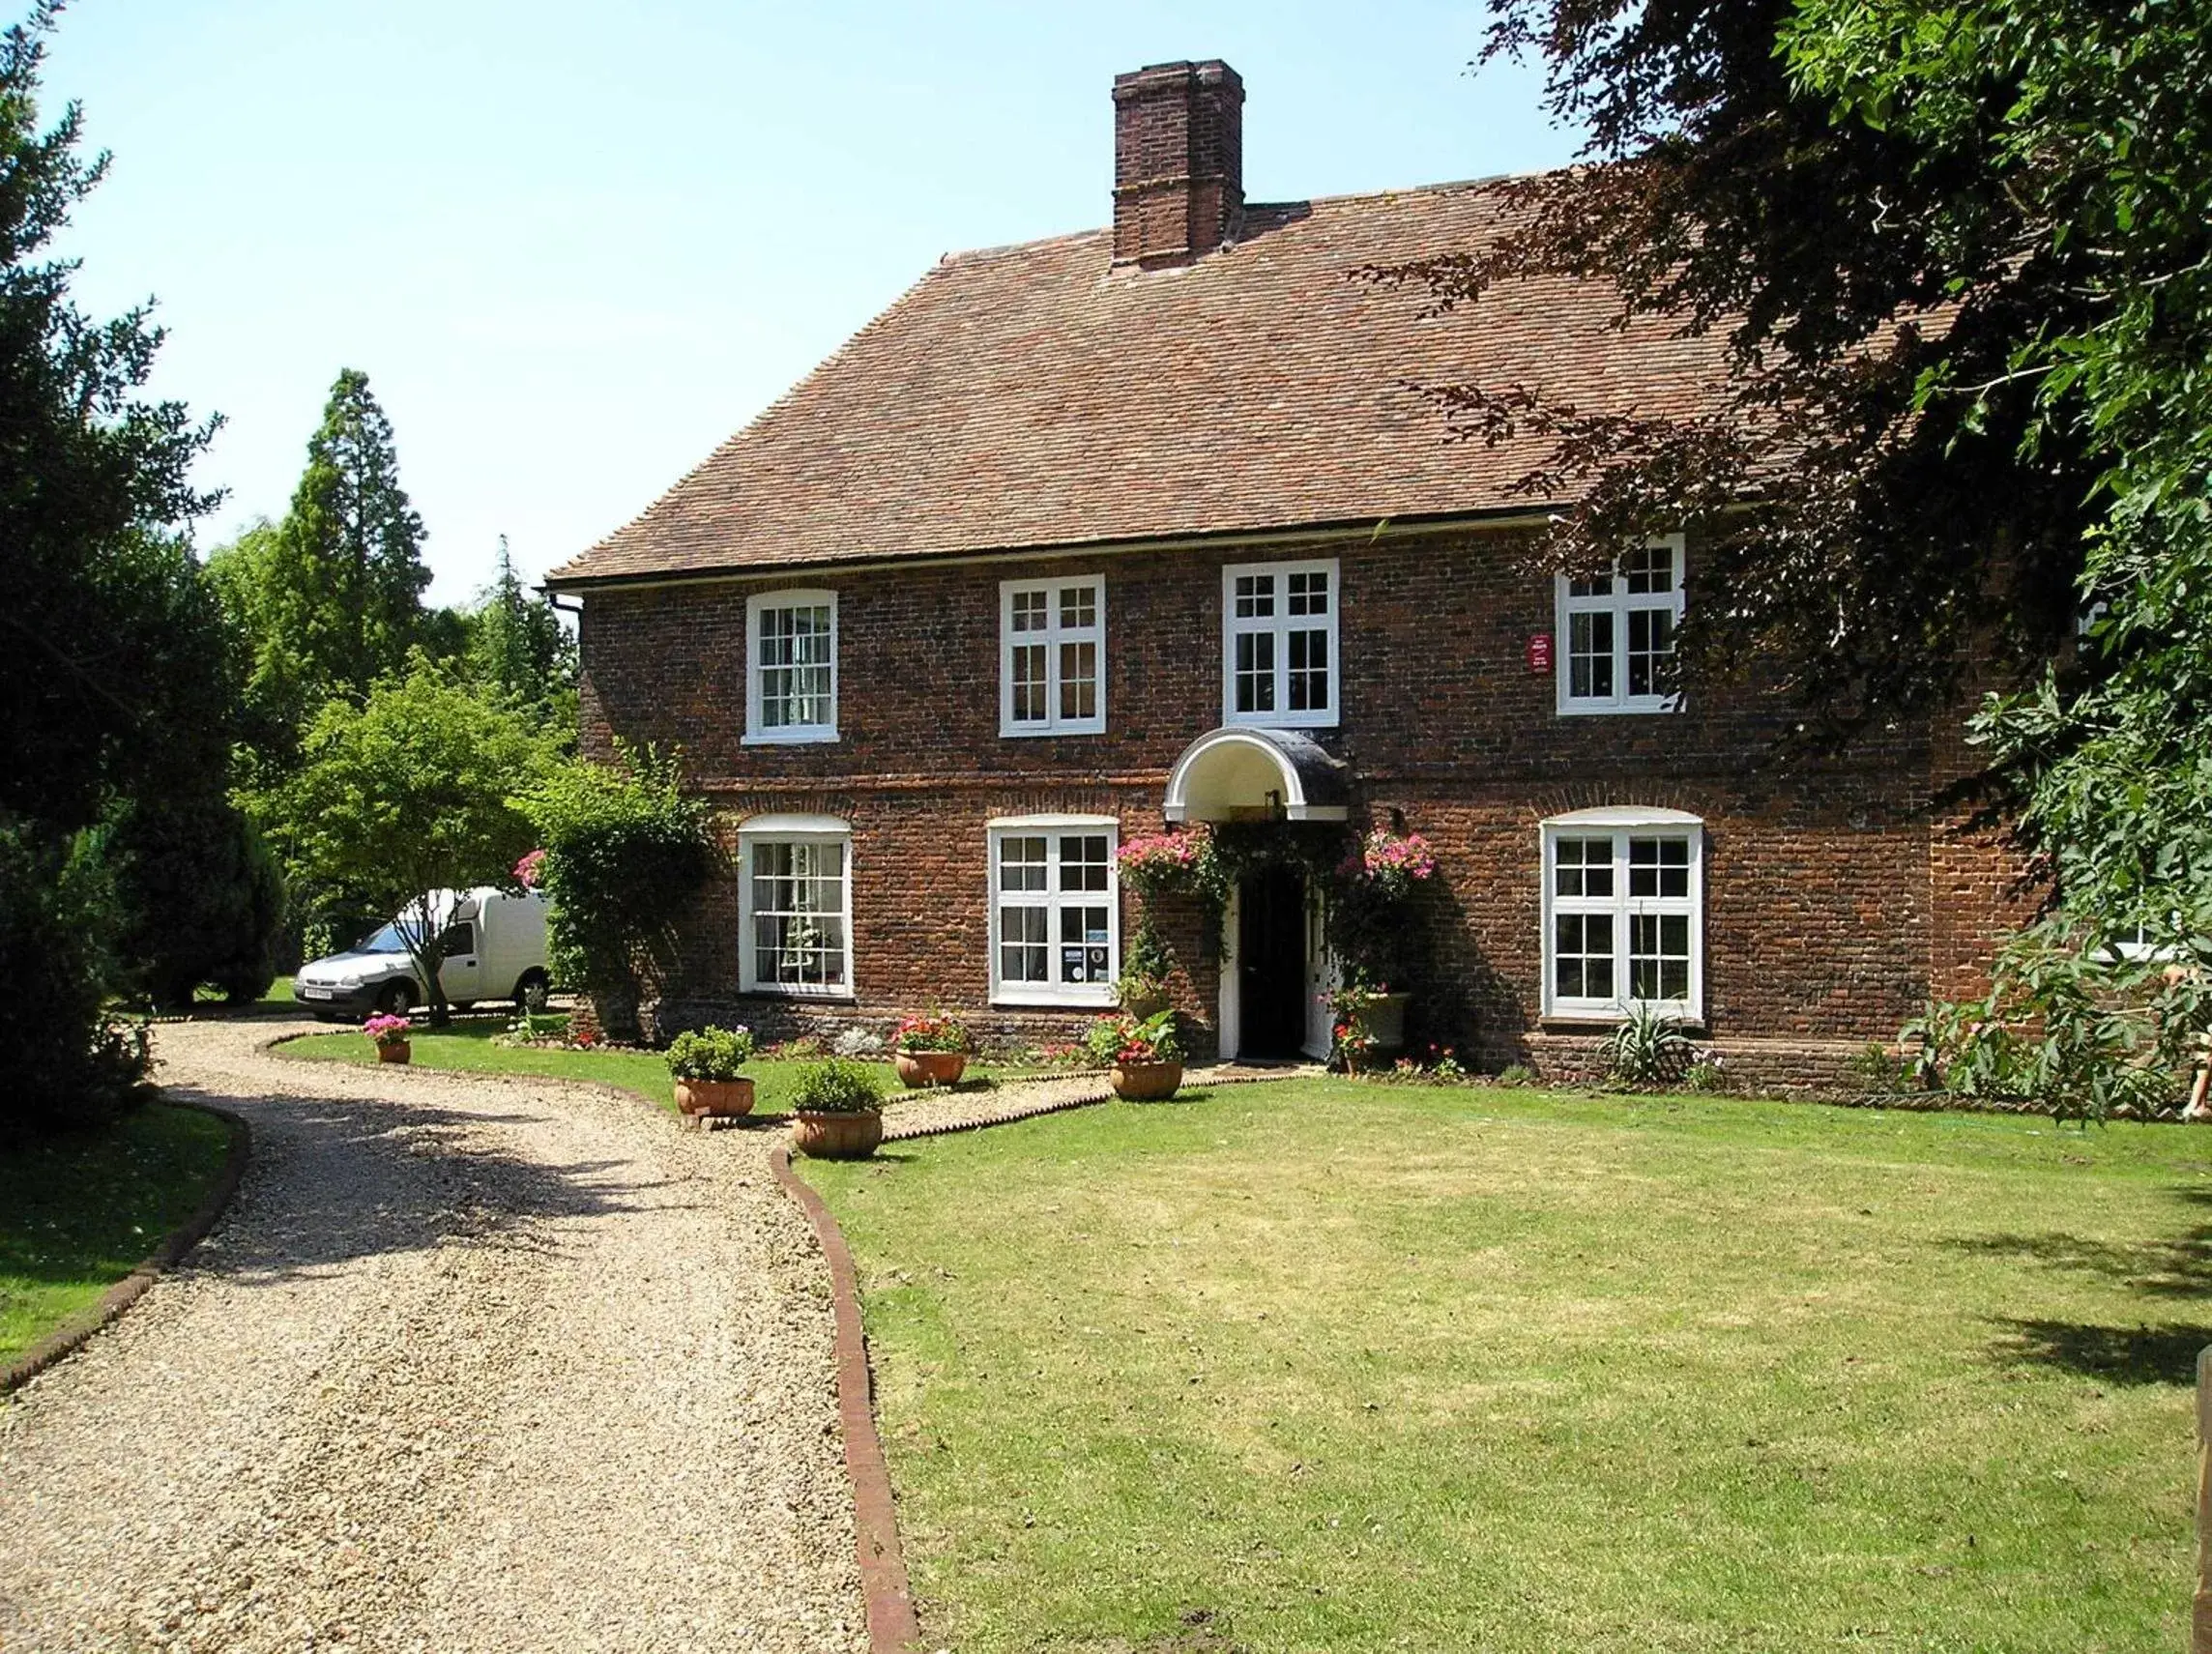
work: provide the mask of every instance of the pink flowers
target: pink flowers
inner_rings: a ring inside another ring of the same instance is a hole
[[[1386,895],[1399,900],[1409,894],[1412,885],[1435,876],[1438,862],[1428,842],[1418,833],[1398,834],[1380,827],[1367,834],[1360,848],[1348,857],[1341,871],[1348,879],[1365,878]]]
[[[1202,829],[1188,832],[1143,834],[1126,840],[1120,849],[1118,862],[1122,879],[1141,892],[1150,893],[1190,881],[1197,876],[1209,847],[1209,836]]]
[[[364,1025],[364,1031],[378,1048],[407,1042],[411,1025],[409,1020],[403,1016],[380,1015],[368,1019]]]
[[[527,889],[534,889],[538,887],[541,868],[548,852],[540,848],[530,851],[516,862],[512,870],[513,877]]]

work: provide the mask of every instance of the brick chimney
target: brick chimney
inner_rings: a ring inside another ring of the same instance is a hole
[[[1237,73],[1220,60],[1155,65],[1117,76],[1113,91],[1116,112],[1114,261],[1146,265],[1185,261],[1214,250],[1237,233],[1242,213],[1241,154],[1242,83]]]

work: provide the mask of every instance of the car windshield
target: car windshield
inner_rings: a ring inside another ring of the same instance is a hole
[[[396,922],[389,922],[359,943],[355,951],[365,953],[398,953],[406,951],[406,943],[399,926]]]

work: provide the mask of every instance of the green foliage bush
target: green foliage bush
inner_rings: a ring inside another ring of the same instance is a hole
[[[704,1029],[681,1032],[671,1043],[665,1056],[670,1074],[677,1079],[721,1083],[739,1078],[743,1065],[754,1056],[755,1042],[749,1030],[742,1027],[731,1029],[711,1026]]]
[[[19,824],[0,825],[0,959],[11,964],[0,990],[0,1051],[6,1054],[9,1080],[0,1089],[0,1139],[25,1136],[69,1125],[95,1125],[113,1119],[150,1096],[148,1053],[144,1029],[108,1019],[102,1009],[112,967],[108,948],[117,921],[113,888],[93,835],[43,835]]]
[[[802,1067],[791,1093],[790,1106],[796,1112],[830,1114],[859,1114],[880,1107],[884,1087],[879,1070],[864,1063],[837,1059],[832,1059]]]
[[[549,944],[555,977],[593,996],[615,1037],[634,1038],[636,1003],[676,966],[674,924],[713,871],[718,857],[705,803],[683,793],[679,762],[654,748],[620,745],[613,766],[573,759],[558,766],[519,799],[545,852],[538,883],[550,895]]]
[[[114,873],[121,921],[116,946],[124,988],[160,1009],[188,1006],[201,985],[213,985],[235,1003],[265,995],[276,973],[276,953],[284,917],[285,889],[275,859],[247,819],[225,799],[216,798],[141,799],[120,803],[109,818],[103,843]]]

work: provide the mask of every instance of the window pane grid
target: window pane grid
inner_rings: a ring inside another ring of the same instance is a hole
[[[1561,577],[1560,629],[1564,634],[1560,684],[1561,710],[1663,711],[1673,704],[1674,691],[1670,681],[1683,601],[1679,537],[1624,552],[1612,577]]]
[[[1118,969],[1114,940],[1114,834],[1101,828],[1052,832],[1000,832],[995,835],[998,904],[996,930],[1000,987],[1096,1003],[1114,982]]]
[[[757,651],[762,727],[771,729],[827,727],[830,723],[831,659],[831,611],[827,603],[764,607],[759,612]]]
[[[846,928],[846,848],[839,842],[766,841],[752,843],[749,856],[752,973],[757,987],[824,992],[844,988],[849,972]]]
[[[1551,840],[1549,938],[1552,951],[1550,990],[1554,1002],[1566,1008],[1614,1010],[1627,1003],[1687,1005],[1693,1001],[1697,896],[1692,875],[1694,844],[1690,833],[1624,829],[1603,833],[1562,833]]]
[[[1006,682],[1006,722],[1009,728],[1041,733],[1062,729],[1093,734],[1103,725],[1103,582],[1096,578],[1006,589],[1003,668]]]
[[[1256,721],[1278,717],[1296,724],[1324,725],[1336,722],[1337,571],[1334,566],[1278,566],[1258,569],[1224,571],[1225,710],[1230,717]]]

